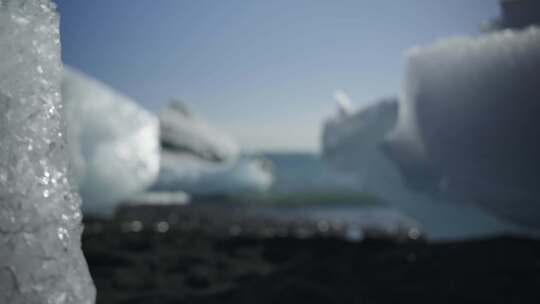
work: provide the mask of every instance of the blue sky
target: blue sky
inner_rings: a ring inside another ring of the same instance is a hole
[[[97,78],[133,98],[148,110],[157,111],[172,98],[181,98],[194,110],[234,136],[246,150],[318,150],[321,120],[334,111],[333,93],[338,89],[346,91],[358,107],[381,97],[399,94],[403,65],[403,52],[410,47],[429,43],[448,36],[477,34],[480,23],[499,15],[497,0],[379,0],[375,1],[349,0],[126,0],[56,0],[61,14],[61,30],[64,61]]]

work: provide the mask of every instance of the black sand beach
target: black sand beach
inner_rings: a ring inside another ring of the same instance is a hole
[[[241,223],[226,232],[224,226],[220,229],[219,218],[227,218],[222,214],[217,214],[214,208],[177,207],[176,211],[152,207],[146,208],[137,207],[123,210],[112,220],[87,219],[82,243],[98,292],[97,303],[161,303],[341,303],[536,303],[540,302],[540,241],[508,237],[431,244],[424,241],[369,234],[360,242],[350,242],[340,237],[339,233],[316,233],[308,235],[269,233],[268,227],[279,228],[283,223],[266,223],[261,233],[242,233],[250,223]],[[196,219],[190,222],[174,221],[183,217]],[[169,221],[159,220],[166,215]],[[141,220],[132,220],[138,214]]]

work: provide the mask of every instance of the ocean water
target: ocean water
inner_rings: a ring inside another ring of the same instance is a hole
[[[292,207],[323,206],[327,207],[331,206],[372,207],[382,205],[382,201],[376,197],[365,192],[361,191],[358,179],[352,175],[339,172],[326,165],[316,153],[266,153],[258,156],[267,160],[274,176],[274,182],[269,191],[262,193],[240,193],[224,198],[228,201],[248,202]]]
[[[226,199],[228,203],[248,205],[243,216],[265,219],[276,219],[287,222],[302,221],[308,221],[315,222],[323,231],[326,225],[335,226],[345,225],[347,238],[353,240],[362,238],[366,231],[378,231],[382,234],[387,235],[406,236],[412,233],[412,238],[418,237],[421,233],[422,228],[415,220],[402,214],[374,195],[361,191],[361,182],[354,176],[339,172],[326,165],[318,155],[313,153],[266,153],[261,156],[270,161],[275,180],[269,192],[261,194],[242,194],[230,197]]]

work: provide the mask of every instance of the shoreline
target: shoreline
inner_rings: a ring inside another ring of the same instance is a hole
[[[540,241],[530,239],[505,236],[495,238],[429,243],[419,238],[415,240],[364,235],[362,241],[352,242],[331,234],[313,234],[301,237],[295,234],[280,235],[244,234],[205,228],[212,226],[210,222],[224,214],[206,213],[200,210],[199,220],[183,225],[159,226],[160,220],[149,226],[150,218],[159,219],[145,208],[129,208],[110,220],[87,219],[83,239],[83,248],[98,291],[97,303],[161,303],[236,303],[440,303],[538,303],[540,286]],[[144,223],[126,219],[138,215],[145,219]]]

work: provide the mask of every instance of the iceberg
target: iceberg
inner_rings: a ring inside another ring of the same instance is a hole
[[[81,248],[81,222],[80,199],[72,185],[68,167],[63,107],[60,91],[62,67],[60,57],[59,20],[55,6],[50,0],[11,0],[0,2],[0,303],[20,304],[69,303],[92,304],[95,299],[95,292]]]
[[[160,192],[167,193],[181,191],[193,196],[224,196],[242,193],[257,193],[266,191],[272,184],[273,180],[272,170],[262,158],[240,156],[240,149],[234,140],[225,133],[214,127],[202,118],[189,111],[185,105],[178,101],[173,101],[170,105],[161,110],[158,115],[160,121],[162,150],[161,157],[161,166],[157,180],[150,190],[154,192]]]
[[[179,101],[172,101],[170,105],[160,111],[158,115],[161,131],[161,140],[163,148],[173,151],[189,153],[210,161],[218,162],[233,161],[237,159],[239,155],[239,147],[228,135],[213,127],[203,119],[188,110],[186,106]]]
[[[350,194],[358,192],[358,182],[355,176],[336,170],[321,159],[319,155],[314,153],[282,152],[276,153],[265,153],[263,156],[271,162],[274,181],[270,190],[271,193],[279,196],[305,194],[311,197],[326,197],[330,194]]]
[[[154,205],[158,206],[171,205],[185,205],[189,204],[191,198],[187,193],[180,191],[148,191],[139,194],[126,200],[125,205],[133,206],[142,205]]]
[[[540,228],[540,151],[538,119],[540,112],[540,27],[530,27],[523,30],[506,30],[492,33],[475,38],[461,37],[443,40],[430,46],[416,48],[410,51],[407,57],[406,74],[397,125],[388,137],[387,146],[390,157],[398,163],[407,180],[419,178],[418,171],[438,178],[437,182],[427,188],[431,191],[460,196],[505,220],[511,221],[521,226],[536,229]]]
[[[159,124],[157,118],[152,114],[136,105],[134,101],[110,88],[104,84],[72,68],[65,67],[62,85],[62,92],[66,105],[70,155],[83,203],[84,214],[103,216],[111,215],[121,201],[143,191],[153,183],[158,175],[160,157]]]
[[[359,190],[374,194],[393,207],[418,221],[427,237],[431,239],[453,239],[467,237],[483,236],[507,230],[508,226],[487,214],[475,206],[456,202],[448,198],[435,195],[429,191],[423,192],[415,190],[421,188],[430,188],[430,185],[437,182],[436,178],[423,173],[416,178],[409,180],[402,178],[399,167],[387,157],[385,142],[386,135],[394,126],[400,112],[397,98],[385,98],[361,109],[347,113],[340,111],[338,115],[327,120],[324,125],[322,139],[322,155],[324,160],[333,167],[340,171],[355,175],[357,179]]]
[[[264,160],[254,157],[242,157],[237,162],[217,163],[208,161],[192,154],[172,152],[165,150],[162,153],[162,163],[160,173],[157,182],[152,188],[153,191],[184,191],[193,196],[214,196],[229,195],[245,193],[258,193],[267,191],[271,187],[273,180],[273,176],[270,168]]]

